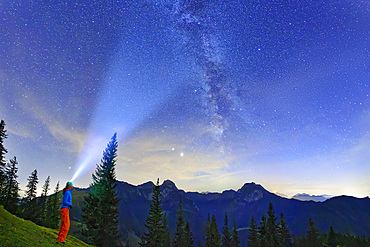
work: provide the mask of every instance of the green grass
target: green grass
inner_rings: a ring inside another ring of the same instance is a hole
[[[65,241],[65,245],[60,245],[56,244],[57,240],[56,241],[58,232],[56,230],[43,227],[39,226],[32,222],[27,220],[24,220],[13,215],[8,212],[0,205],[0,246],[4,247],[7,246],[11,247],[18,246],[36,246],[40,247],[59,246],[91,246],[72,236],[68,235]]]

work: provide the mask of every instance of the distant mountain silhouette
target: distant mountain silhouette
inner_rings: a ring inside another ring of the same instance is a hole
[[[303,201],[308,201],[323,202],[331,198],[330,196],[318,195],[311,195],[304,193],[300,193],[302,194],[297,194],[292,197],[294,199],[300,200]]]
[[[208,214],[215,215],[221,233],[225,212],[229,215],[230,229],[235,221],[237,226],[242,246],[246,246],[249,225],[252,215],[258,223],[263,215],[267,212],[269,201],[273,204],[277,217],[283,212],[291,232],[298,235],[305,234],[308,228],[308,220],[311,216],[314,221],[316,228],[323,232],[328,232],[330,225],[338,232],[370,236],[370,198],[358,198],[347,196],[334,197],[323,202],[305,201],[284,198],[269,192],[260,185],[253,183],[247,183],[237,191],[229,190],[219,193],[209,193],[187,192],[178,189],[172,181],[166,179],[161,186],[162,200],[162,205],[167,217],[170,231],[173,237],[176,226],[176,216],[178,201],[182,201],[185,219],[189,221],[195,240],[196,246],[204,241],[204,232]],[[119,217],[120,229],[123,239],[133,235],[140,237],[145,229],[144,224],[149,211],[150,202],[152,195],[154,184],[149,182],[136,186],[123,182],[118,182],[117,190],[120,201],[120,213]],[[73,195],[74,205],[71,211],[71,219],[79,222],[81,218],[81,209],[83,205],[83,197],[89,190],[76,188]]]

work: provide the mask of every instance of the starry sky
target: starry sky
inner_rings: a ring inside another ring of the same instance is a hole
[[[75,186],[86,187],[91,183],[91,176],[111,136],[117,131],[119,145],[116,172],[118,180],[137,185],[149,181],[171,179],[179,188],[189,191],[219,191],[240,188],[244,183],[255,181],[270,191],[290,196],[303,192],[311,194],[370,196],[370,83],[369,69],[370,5],[368,1],[356,0],[325,1],[321,0],[282,1],[276,0],[128,0],[104,1],[96,0],[62,1],[40,0],[26,1],[2,0],[0,6],[0,119],[5,120],[8,136],[3,145],[8,149],[7,160],[16,156],[19,163],[18,181],[24,190],[30,173],[37,168],[39,176],[39,189],[50,174],[52,187],[60,180],[63,185],[81,167],[74,182]]]

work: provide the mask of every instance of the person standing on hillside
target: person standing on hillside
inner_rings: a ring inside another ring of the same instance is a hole
[[[72,207],[72,193],[71,195],[72,187],[72,182],[67,182],[65,187],[63,190],[63,198],[62,203],[60,208],[61,218],[61,222],[60,229],[58,235],[57,241],[58,245],[60,243],[64,244],[65,239],[68,233],[70,225],[69,212],[69,211]]]

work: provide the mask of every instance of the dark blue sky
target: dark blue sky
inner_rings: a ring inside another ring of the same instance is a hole
[[[69,180],[78,167],[84,167],[75,182],[76,186],[85,187],[91,182],[91,174],[108,140],[116,131],[120,139],[117,166],[117,179],[137,184],[156,179],[172,179],[182,190],[219,191],[239,188],[246,182],[254,181],[263,185],[269,190],[291,195],[301,192],[320,194],[366,196],[370,194],[370,176],[369,55],[370,5],[365,1],[299,1],[292,3],[281,1],[212,1],[208,0],[120,1],[31,1],[24,2],[7,0],[0,3],[0,118],[5,121],[9,136],[4,143],[8,150],[7,159],[17,156],[19,163],[19,181],[23,189],[33,169],[38,169],[41,184],[49,174],[53,182]]]

